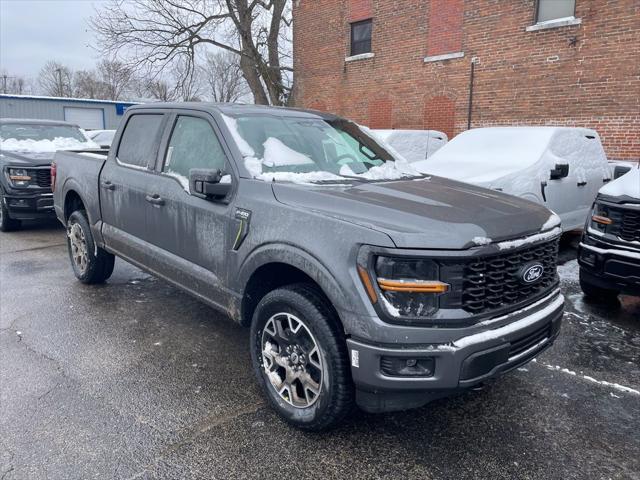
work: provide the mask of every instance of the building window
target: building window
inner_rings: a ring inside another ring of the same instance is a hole
[[[351,23],[351,51],[350,55],[353,56],[372,52],[371,46],[372,28],[372,19]]]
[[[536,22],[539,23],[569,17],[573,17],[575,13],[575,0],[537,0],[536,7]]]

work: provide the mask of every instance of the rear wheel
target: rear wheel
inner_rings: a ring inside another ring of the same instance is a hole
[[[94,241],[86,214],[83,210],[77,210],[72,213],[69,218],[67,224],[67,240],[69,256],[74,273],[78,279],[83,283],[89,284],[102,283],[111,276],[114,268],[115,256],[96,246]]]
[[[620,292],[616,290],[604,288],[594,284],[590,282],[587,276],[583,272],[580,268],[580,285],[583,292],[588,298],[595,300],[607,302],[611,302],[616,300]]]
[[[337,318],[322,296],[312,285],[297,284],[275,290],[267,294],[259,303],[254,314],[251,329],[251,354],[255,372],[259,383],[271,405],[286,421],[302,429],[319,431],[332,427],[343,419],[353,407],[354,393],[348,361],[346,342]]]
[[[21,224],[20,220],[10,218],[8,210],[5,204],[4,196],[0,192],[0,231],[7,232],[15,230],[20,228]]]

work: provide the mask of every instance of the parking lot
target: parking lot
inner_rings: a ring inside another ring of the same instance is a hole
[[[248,332],[195,299],[117,259],[114,276],[103,286],[84,286],[74,279],[67,256],[64,230],[54,223],[0,236],[0,479],[81,478],[465,478],[640,478],[640,299],[623,296],[619,305],[600,305],[584,302],[577,280],[574,241],[562,246],[560,274],[567,302],[563,330],[556,344],[534,361],[482,389],[451,399],[440,400],[418,410],[382,415],[356,414],[337,430],[321,434],[301,433],[282,422],[265,404],[254,382],[248,351]]]

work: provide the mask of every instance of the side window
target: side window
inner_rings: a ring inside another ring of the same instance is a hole
[[[216,169],[225,170],[226,156],[216,135],[209,122],[201,118],[186,116],[178,116],[169,143],[163,168],[163,172],[175,177],[187,188],[190,169]]]
[[[350,55],[357,55],[371,52],[372,50],[371,42],[372,34],[372,19],[351,23],[351,42]]]
[[[117,153],[118,160],[122,163],[137,167],[145,168],[154,165],[160,138],[160,132],[163,114],[137,114],[131,116],[128,121],[121,138]]]

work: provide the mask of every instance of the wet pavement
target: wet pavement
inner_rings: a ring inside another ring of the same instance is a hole
[[[578,284],[574,249],[569,241],[562,249],[562,288],[568,300],[562,334],[554,346],[534,361],[482,389],[431,404],[418,410],[384,415],[356,414],[335,431],[321,434],[302,433],[281,422],[263,401],[254,382],[249,361],[248,332],[205,305],[118,259],[113,277],[103,286],[85,286],[75,281],[68,262],[63,231],[54,224],[0,235],[0,479],[176,478],[417,478],[640,479],[640,299],[625,296],[617,306],[585,302]]]

